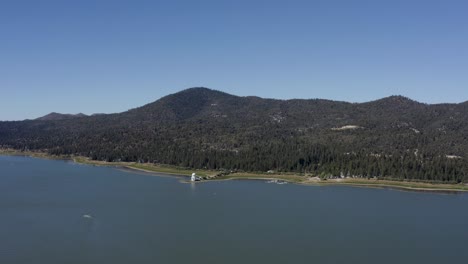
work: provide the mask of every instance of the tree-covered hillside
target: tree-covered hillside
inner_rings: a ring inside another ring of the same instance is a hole
[[[73,118],[0,122],[0,147],[9,148],[46,151],[52,154],[75,154],[108,161],[135,161],[161,163],[198,168],[242,170],[249,171],[289,171],[324,176],[347,176],[453,182],[468,182],[468,103],[429,105],[416,102],[402,96],[394,96],[366,103],[350,103],[316,99],[306,100],[277,100],[254,97],[240,97],[204,88],[192,88],[162,98],[155,102],[119,114],[79,116]]]

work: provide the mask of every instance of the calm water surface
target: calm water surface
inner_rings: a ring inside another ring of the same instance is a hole
[[[426,263],[465,263],[468,258],[468,194],[453,195],[351,187],[322,187],[268,184],[262,181],[228,181],[197,184],[184,184],[174,177],[157,177],[115,168],[80,165],[72,162],[0,156],[0,263],[176,263]]]

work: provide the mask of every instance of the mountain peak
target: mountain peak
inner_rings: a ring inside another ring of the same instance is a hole
[[[369,102],[367,103],[373,104],[377,104],[383,106],[383,105],[388,106],[392,106],[390,105],[397,106],[405,106],[418,105],[422,104],[422,103],[415,101],[407,97],[400,95],[391,95],[393,96],[384,97],[384,98]]]
[[[204,87],[191,87],[173,94],[169,95],[170,96],[183,96],[187,95],[194,96],[194,95],[199,96],[209,97],[210,96],[235,96],[230,94],[217,90]]]
[[[415,101],[405,96],[401,95],[393,95],[391,96],[385,97],[382,99],[397,101],[413,101],[413,102]]]
[[[192,87],[173,94],[168,95],[153,103],[162,103],[173,108],[181,109],[182,108],[187,108],[189,105],[191,109],[194,109],[220,101],[227,100],[239,97],[224,92],[203,87]]]
[[[55,112],[52,112],[46,115],[35,119],[36,120],[48,121],[51,120],[60,120],[77,118],[81,117],[85,117],[88,116],[82,113],[74,114],[63,114]]]

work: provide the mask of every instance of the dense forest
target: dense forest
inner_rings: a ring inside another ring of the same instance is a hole
[[[87,156],[95,160],[149,162],[196,168],[221,169],[248,171],[264,171],[294,172],[327,177],[341,176],[455,183],[468,182],[468,103],[428,105],[417,102],[401,96],[393,96],[366,103],[350,103],[317,99],[301,100],[277,100],[254,97],[241,97],[205,88],[192,88],[162,98],[150,104],[121,113],[89,116],[52,114],[35,120],[0,122],[0,148],[47,151],[51,154],[70,154]]]

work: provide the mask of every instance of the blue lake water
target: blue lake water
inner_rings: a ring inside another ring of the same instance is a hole
[[[0,156],[0,263],[113,263],[375,263],[466,263],[468,256],[468,195],[407,192],[398,190],[335,186],[329,187],[267,184],[263,181],[225,181],[194,184],[181,183],[179,178],[156,176],[114,168],[82,165],[67,161],[47,160],[24,157]]]

